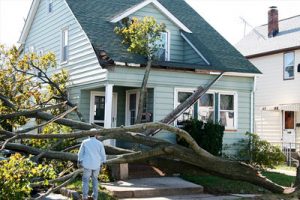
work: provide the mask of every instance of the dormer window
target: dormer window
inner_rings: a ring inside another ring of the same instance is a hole
[[[50,14],[53,10],[53,0],[48,0],[48,11]]]
[[[156,41],[156,44],[158,48],[154,56],[156,60],[165,61],[169,61],[170,59],[170,41],[169,43],[170,33],[168,32],[162,32],[160,36],[160,40]]]

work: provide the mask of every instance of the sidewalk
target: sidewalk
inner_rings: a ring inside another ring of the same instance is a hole
[[[232,196],[216,196],[208,194],[199,194],[195,195],[185,195],[169,196],[161,197],[143,198],[134,198],[118,199],[121,200],[227,200],[240,199],[240,197]]]
[[[285,174],[289,176],[296,176],[296,171],[287,170],[279,169],[268,169],[267,171],[280,173]]]

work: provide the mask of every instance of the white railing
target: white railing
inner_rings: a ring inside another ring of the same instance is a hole
[[[293,161],[300,162],[297,159],[293,158],[293,154],[297,153],[295,152],[300,152],[300,143],[290,143],[282,142],[274,143],[275,142],[271,143],[272,145],[280,147],[286,158],[286,162],[288,166],[291,166]]]

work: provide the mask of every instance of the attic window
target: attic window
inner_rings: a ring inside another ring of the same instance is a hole
[[[158,48],[154,56],[156,60],[165,61],[169,61],[170,59],[170,44],[169,40],[170,36],[170,34],[167,30],[167,32],[162,32],[160,36],[160,40],[157,41],[156,44]]]
[[[48,11],[50,14],[53,10],[53,0],[48,0]]]

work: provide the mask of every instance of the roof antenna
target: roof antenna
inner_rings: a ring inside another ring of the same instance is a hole
[[[266,40],[266,38],[260,33],[250,24],[242,17],[240,16],[241,21],[244,23],[244,38],[246,34],[246,27],[248,26],[252,28],[254,32],[257,36],[262,38],[262,39]]]

